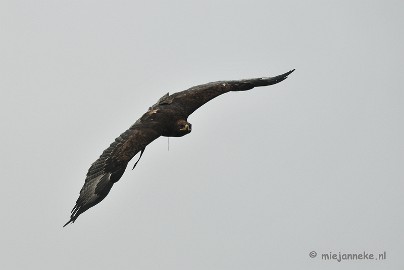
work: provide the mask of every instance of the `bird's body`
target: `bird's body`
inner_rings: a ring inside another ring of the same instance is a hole
[[[295,70],[292,70],[284,74],[274,77],[229,81],[220,81],[197,86],[191,88],[171,95],[167,94],[160,98],[157,103],[150,107],[148,111],[114,141],[91,166],[88,171],[84,185],[81,190],[75,206],[72,211],[70,219],[64,226],[75,221],[79,215],[98,203],[104,199],[112,188],[113,184],[119,180],[123,174],[126,168],[128,163],[137,153],[141,152],[139,159],[135,164],[139,161],[147,145],[156,139],[161,136],[172,137],[181,137],[191,132],[192,126],[187,120],[188,116],[204,104],[214,98],[222,94],[232,91],[244,91],[249,90],[255,87],[264,86],[275,84],[286,79],[288,75]]]

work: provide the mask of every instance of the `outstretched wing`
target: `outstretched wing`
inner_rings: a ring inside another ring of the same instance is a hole
[[[85,182],[80,192],[80,195],[76,202],[76,204],[71,212],[71,216],[69,221],[64,226],[70,223],[74,223],[78,216],[104,199],[108,194],[114,183],[120,179],[124,172],[129,161],[140,151],[144,151],[145,147],[161,135],[159,123],[151,121],[142,117],[132,126],[115,140],[90,167],[86,176]]]
[[[185,91],[179,92],[167,97],[162,102],[162,104],[167,103],[183,109],[184,113],[188,116],[207,102],[220,95],[232,91],[244,91],[249,90],[255,87],[272,85],[280,82],[286,79],[288,75],[295,71],[293,70],[275,77],[270,77],[247,79],[243,80],[221,81],[195,86]]]

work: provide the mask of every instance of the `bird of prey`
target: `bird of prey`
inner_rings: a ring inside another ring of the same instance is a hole
[[[193,112],[206,103],[216,97],[222,94],[233,91],[245,91],[256,87],[272,85],[280,82],[286,79],[295,69],[274,77],[268,77],[239,80],[223,81],[213,82],[192,87],[187,90],[175,93],[171,95],[168,93],[161,98],[127,130],[118,137],[101,155],[91,166],[87,173],[84,185],[81,190],[75,205],[71,213],[70,219],[64,226],[70,223],[74,223],[78,216],[104,199],[108,194],[113,186],[122,176],[129,162],[140,151],[140,155],[133,168],[136,166],[145,150],[146,146],[161,136],[170,137],[181,137],[191,132],[192,126],[187,119]]]

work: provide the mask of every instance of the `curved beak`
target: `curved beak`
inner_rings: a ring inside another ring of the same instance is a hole
[[[190,123],[186,123],[188,124],[185,124],[184,128],[180,129],[182,131],[189,131],[189,133],[192,129],[192,125]]]

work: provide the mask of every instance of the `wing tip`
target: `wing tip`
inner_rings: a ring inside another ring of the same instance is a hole
[[[71,223],[74,223],[80,214],[83,212],[80,206],[76,203],[76,204],[72,210],[71,213],[70,220],[66,223],[62,226],[64,227]]]
[[[81,213],[81,212],[79,213],[73,213],[71,216],[69,221],[62,226],[64,227],[71,223],[73,224]]]
[[[293,69],[279,76],[287,78],[287,76],[288,76],[296,70],[294,69]]]
[[[63,225],[63,228],[67,226],[68,224],[73,223],[74,223],[74,220],[72,219],[70,219],[67,223]]]
[[[273,77],[265,78],[266,82],[267,80],[267,85],[277,84],[278,83],[288,78],[289,75],[295,71],[295,69],[293,69],[289,71],[280,75]]]

